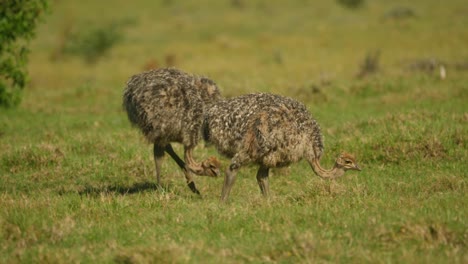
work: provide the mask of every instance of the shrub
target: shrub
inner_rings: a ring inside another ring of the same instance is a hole
[[[25,86],[27,82],[27,74],[26,70],[27,58],[29,51],[27,47],[28,43],[34,36],[36,24],[48,6],[48,0],[16,0],[14,1],[0,0],[0,107],[11,107],[19,104],[22,90]]]
[[[89,29],[82,31],[72,33],[66,44],[64,52],[71,54],[78,55],[84,58],[87,63],[95,63],[123,38],[122,29],[124,25],[121,23],[111,23],[113,24],[97,27],[99,28]]]
[[[343,6],[351,9],[355,9],[360,7],[364,4],[364,0],[337,0],[338,3]]]

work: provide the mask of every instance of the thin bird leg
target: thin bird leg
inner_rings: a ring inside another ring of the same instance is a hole
[[[258,170],[256,178],[262,194],[263,194],[264,197],[268,197],[269,195],[269,183],[268,181],[269,169],[268,167],[260,166]]]
[[[200,193],[195,184],[191,173],[187,168],[185,163],[175,152],[170,144],[166,145],[165,150],[173,159],[183,171],[187,184],[191,191],[199,195],[200,195]]]
[[[176,154],[171,145],[172,144],[168,144],[167,146],[166,144],[165,150],[173,159],[182,170],[186,170],[186,165],[184,161]]]
[[[163,160],[164,154],[164,148],[154,143],[153,153],[154,155],[155,166],[155,170],[157,181],[157,185],[160,186],[160,185],[161,165]]]
[[[236,179],[236,175],[239,168],[240,167],[235,164],[231,164],[227,170],[226,173],[222,190],[221,198],[221,202],[225,202],[228,198],[231,191],[232,187],[234,184]]]

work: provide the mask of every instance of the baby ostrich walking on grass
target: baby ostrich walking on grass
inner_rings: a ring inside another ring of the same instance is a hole
[[[211,157],[201,163],[197,163],[192,156],[192,151],[202,137],[203,114],[207,106],[220,98],[219,90],[214,82],[206,78],[189,74],[173,68],[164,68],[162,69],[152,70],[135,75],[128,80],[123,97],[123,104],[131,123],[140,129],[148,141],[154,144],[153,152],[158,186],[160,184],[161,164],[165,151],[169,154],[183,171],[189,187],[193,192],[199,194],[192,177],[192,172],[198,175],[215,176],[219,174],[219,162],[216,158]],[[170,142],[177,142],[184,145],[184,158],[185,162],[180,159],[171,146]]]
[[[319,126],[303,104],[293,99],[271,94],[261,93],[257,94],[250,94],[219,101],[211,105],[205,115],[204,132],[204,138],[215,145],[220,153],[232,158],[231,163],[227,170],[221,196],[222,201],[226,201],[235,181],[237,172],[241,166],[250,163],[257,163],[259,167],[256,178],[263,196],[269,196],[268,176],[270,168],[285,166],[298,161],[303,158],[307,160],[316,174],[323,178],[332,179],[340,177],[348,170],[360,170],[353,156],[345,153],[340,154],[331,170],[327,170],[321,167],[319,161],[323,153],[323,141]]]

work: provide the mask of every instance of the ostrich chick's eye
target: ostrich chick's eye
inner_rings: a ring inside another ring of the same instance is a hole
[[[348,164],[352,164],[352,161],[348,160],[345,160],[345,163]]]

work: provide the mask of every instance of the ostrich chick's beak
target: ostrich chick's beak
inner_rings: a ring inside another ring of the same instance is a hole
[[[361,171],[361,168],[357,165],[359,164],[355,164],[354,169],[354,170]]]
[[[212,168],[210,169],[212,173],[213,178],[214,177],[218,177],[220,174],[220,169],[218,168]]]

